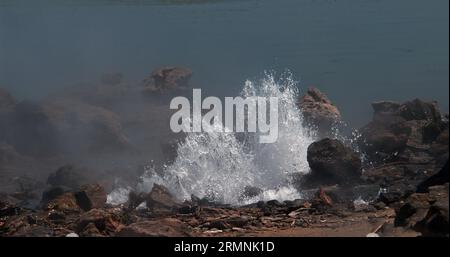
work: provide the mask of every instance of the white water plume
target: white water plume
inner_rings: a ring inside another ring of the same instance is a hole
[[[258,132],[243,134],[216,132],[209,130],[199,133],[188,133],[184,142],[178,145],[177,156],[172,165],[165,167],[163,177],[158,176],[154,171],[150,170],[145,173],[138,186],[138,191],[150,191],[154,183],[163,184],[176,196],[181,200],[190,199],[192,194],[201,198],[205,197],[214,201],[229,204],[243,204],[252,199],[257,200],[269,200],[273,199],[284,200],[301,198],[300,193],[296,191],[292,185],[292,175],[297,174],[302,175],[310,171],[307,161],[307,148],[315,139],[315,132],[303,126],[302,115],[296,104],[298,96],[298,90],[291,74],[287,74],[279,79],[275,79],[274,74],[267,74],[260,82],[246,81],[241,97],[259,96],[264,97],[278,97],[279,111],[278,139],[275,143],[267,144],[258,143]],[[258,196],[248,199],[241,197],[248,186],[260,188],[263,192]]]

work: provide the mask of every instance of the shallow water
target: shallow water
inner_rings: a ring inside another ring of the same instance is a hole
[[[76,83],[94,81],[104,72],[122,71],[130,82],[140,81],[153,69],[161,65],[183,65],[194,69],[193,83],[211,94],[236,95],[247,78],[260,78],[264,70],[292,70],[302,87],[314,84],[327,93],[340,109],[347,120],[358,126],[370,119],[370,102],[383,99],[405,100],[417,97],[438,100],[444,109],[448,111],[449,55],[448,0],[425,1],[421,0],[285,0],[278,1],[260,0],[228,0],[218,1],[195,0],[147,1],[143,0],[45,1],[0,1],[0,86],[7,88],[20,98],[42,97],[52,90]]]

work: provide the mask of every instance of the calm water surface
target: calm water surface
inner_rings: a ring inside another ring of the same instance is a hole
[[[9,89],[19,98],[39,98],[45,96],[49,91],[82,82],[96,81],[101,73],[115,71],[123,72],[129,81],[140,81],[153,69],[162,65],[181,65],[191,67],[195,73],[192,83],[212,94],[236,95],[246,78],[260,78],[264,70],[282,71],[289,68],[300,82],[300,89],[314,84],[327,93],[341,110],[345,118],[358,126],[370,119],[371,110],[369,103],[376,100],[405,100],[417,97],[437,100],[443,109],[448,111],[449,75],[449,0],[219,0],[213,1],[199,0],[147,1],[143,0],[103,1],[48,1],[0,0],[0,86]]]

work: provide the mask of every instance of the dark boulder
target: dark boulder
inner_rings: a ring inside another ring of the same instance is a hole
[[[438,185],[442,185],[450,182],[449,167],[448,159],[446,163],[439,172],[435,174],[428,178],[417,186],[417,191],[418,193],[422,193],[427,192],[429,187]]]
[[[433,186],[429,188],[429,193],[415,193],[408,197],[403,205],[396,212],[395,225],[408,227],[422,233],[423,236],[449,236],[449,185],[447,182],[445,185]]]
[[[401,105],[397,111],[399,115],[407,120],[428,120],[437,122],[441,122],[442,117],[436,102],[425,102],[418,99],[413,99],[415,100],[405,102]]]
[[[123,226],[121,222],[121,215],[114,210],[102,209],[93,209],[84,213],[80,216],[76,223],[76,231],[84,236],[97,236],[101,235],[105,236],[109,236],[113,235],[120,230]]]
[[[146,194],[141,192],[141,193],[136,192],[134,191],[130,191],[128,198],[128,203],[127,205],[129,210],[133,210],[137,208],[140,204],[146,201]]]
[[[101,185],[97,184],[87,184],[89,185],[85,185],[81,186],[80,190],[76,192],[75,193],[75,197],[78,205],[82,210],[87,211],[88,211],[94,208],[102,208],[106,205],[107,195],[104,189]]]
[[[335,185],[333,184],[349,185],[359,181],[361,174],[361,161],[359,156],[350,148],[343,145],[340,141],[333,139],[326,138],[324,139],[313,143],[308,147],[307,158],[311,171],[308,175],[305,176],[303,184],[311,186],[320,185]]]
[[[166,187],[162,186],[155,183],[150,193],[146,197],[146,204],[148,209],[155,214],[166,214],[171,213],[178,210],[181,206],[176,200]]]

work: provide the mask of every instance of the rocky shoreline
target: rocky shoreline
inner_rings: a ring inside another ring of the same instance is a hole
[[[155,71],[138,86],[130,86],[124,82],[122,74],[112,74],[102,77],[100,86],[78,89],[50,97],[41,103],[18,102],[6,91],[0,89],[0,218],[0,236],[418,236],[449,236],[448,214],[449,180],[449,127],[448,114],[442,114],[436,103],[417,99],[401,103],[386,101],[373,103],[374,116],[371,122],[359,130],[360,135],[349,142],[335,137],[333,129],[342,124],[342,116],[337,107],[317,88],[311,88],[298,100],[298,106],[305,117],[305,125],[317,127],[320,139],[308,146],[308,162],[311,170],[309,174],[294,179],[295,185],[306,197],[302,199],[281,202],[274,200],[242,206],[223,205],[193,196],[189,201],[180,202],[163,186],[155,184],[151,192],[145,194],[131,191],[126,203],[114,206],[107,203],[107,194],[117,182],[110,179],[120,172],[131,181],[138,176],[136,169],[120,162],[118,157],[144,163],[150,150],[159,157],[162,164],[175,159],[173,135],[159,135],[157,139],[138,134],[138,127],[148,131],[165,131],[163,124],[168,124],[168,110],[154,104],[171,93],[182,94],[186,89],[193,72],[186,68],[166,67]],[[89,161],[80,165],[66,165],[69,161],[73,163],[81,159]],[[256,188],[247,190],[249,195],[259,194]],[[91,171],[95,166],[102,171]]]

